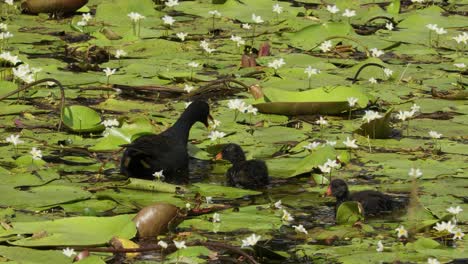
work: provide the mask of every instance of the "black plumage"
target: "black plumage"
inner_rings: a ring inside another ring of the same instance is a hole
[[[344,180],[338,179],[334,179],[329,186],[326,193],[327,196],[334,196],[336,199],[336,205],[335,210],[339,207],[341,203],[348,201],[355,201],[359,202],[362,206],[364,210],[364,215],[378,215],[386,212],[390,212],[396,209],[403,208],[406,204],[408,200],[398,200],[386,194],[376,191],[372,190],[368,190],[351,193],[349,191],[348,186]]]
[[[225,146],[221,152],[216,157],[217,160],[222,159],[226,160],[232,163],[232,167],[230,167],[226,173],[228,186],[241,187],[251,189],[258,189],[263,188],[271,182],[268,173],[268,169],[265,162],[260,160],[246,160],[244,152],[239,145],[231,143]]]
[[[154,179],[153,173],[163,170],[165,181],[173,183],[187,183],[189,176],[188,166],[189,158],[187,150],[187,146],[190,129],[194,123],[201,122],[208,127],[208,121],[211,117],[209,113],[209,105],[203,101],[193,101],[185,110],[176,122],[170,128],[159,134],[141,136],[131,143],[123,146],[126,147],[123,155],[120,168],[122,173],[130,177],[148,179]]]

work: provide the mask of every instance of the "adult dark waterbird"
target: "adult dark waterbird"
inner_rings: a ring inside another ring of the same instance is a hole
[[[364,215],[378,215],[383,213],[387,213],[397,209],[403,208],[407,204],[407,199],[403,200],[398,200],[394,198],[389,195],[376,191],[372,190],[368,190],[351,193],[349,191],[348,186],[344,180],[340,179],[334,179],[330,184],[326,192],[326,196],[334,196],[336,199],[336,205],[335,210],[339,207],[341,203],[348,201],[355,201],[359,202],[362,206],[364,210]]]
[[[153,173],[163,170],[165,181],[179,184],[188,182],[189,170],[188,171],[189,158],[187,150],[187,146],[190,129],[197,122],[201,122],[208,128],[208,120],[212,119],[209,113],[209,105],[203,101],[193,101],[185,110],[176,122],[170,128],[159,134],[145,135],[138,138],[131,143],[123,146],[126,148],[123,154],[120,168],[121,172],[129,177],[148,179],[154,179]]]
[[[232,167],[230,167],[226,173],[229,186],[240,187],[251,189],[258,189],[263,188],[271,182],[268,173],[268,169],[265,162],[260,160],[246,160],[245,153],[239,145],[231,143],[224,146],[221,152],[217,154],[215,159],[218,160],[224,159],[232,163]]]

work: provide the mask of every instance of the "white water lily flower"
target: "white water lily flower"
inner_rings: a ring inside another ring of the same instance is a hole
[[[365,111],[365,115],[361,118],[368,123],[369,123],[374,120],[381,118],[382,118],[382,114],[381,116],[378,112],[370,110],[366,110],[368,111]]]
[[[7,24],[3,23],[0,23],[0,30],[6,31],[8,28]]]
[[[440,35],[448,33],[447,32],[444,28],[440,27],[437,27],[435,30],[436,34]]]
[[[88,22],[92,19],[92,15],[89,13],[85,13],[83,14],[82,15],[82,20]]]
[[[221,17],[221,13],[217,10],[211,10],[213,11],[209,11],[208,13],[213,16],[217,17]]]
[[[211,126],[213,129],[214,129],[220,126],[221,122],[221,121],[214,119],[210,122],[212,123]]]
[[[127,54],[127,52],[123,51],[125,50],[119,49],[117,50],[116,50],[115,54],[115,58],[120,59],[122,57],[126,56]]]
[[[452,232],[451,232],[454,236],[453,235],[453,240],[458,240],[456,239],[462,240],[465,234],[460,230],[462,229],[458,229],[456,230]]]
[[[114,118],[115,119],[112,119],[104,120],[102,123],[104,126],[109,128],[110,127],[115,127],[119,126],[119,121]]]
[[[311,78],[312,75],[316,75],[316,74],[320,73],[320,70],[313,68],[309,65],[306,69],[305,67],[304,73],[306,73],[309,79],[310,78]]]
[[[420,106],[415,104],[414,103],[411,107],[411,111],[413,114],[419,111],[420,111]]]
[[[235,42],[236,42],[237,47],[239,47],[243,45],[245,45],[245,40],[243,40],[241,36],[231,35],[230,41],[231,40]]]
[[[380,239],[377,244],[377,246],[376,251],[378,252],[382,252],[384,251],[384,247],[382,242]]]
[[[19,60],[18,56],[14,56],[9,52],[4,52],[0,53],[0,59],[2,59],[8,61],[12,64],[15,65],[20,62],[22,61],[20,60]]]
[[[385,68],[384,71],[385,76],[388,77],[392,76],[393,72],[391,69],[387,68]]]
[[[165,241],[161,240],[157,243],[161,248],[165,249],[169,246],[168,245]]]
[[[373,77],[371,77],[371,79],[370,77],[368,81],[372,84],[377,84],[378,83],[376,79]]]
[[[1,32],[0,35],[0,40],[3,40],[11,38],[14,36],[11,32]]]
[[[322,117],[324,116],[320,116],[319,120],[316,120],[315,123],[321,126],[325,126],[328,125],[328,121],[327,120]]]
[[[106,77],[108,77],[114,74],[115,74],[116,70],[117,69],[110,69],[109,67],[105,67],[107,68],[102,71],[105,73]]]
[[[256,234],[252,234],[252,235],[243,240],[242,241],[242,248],[250,246],[252,246],[256,245],[261,238],[261,236],[257,236]]]
[[[165,176],[163,174],[163,170],[159,170],[161,171],[157,171],[152,174],[152,176],[159,180],[161,180],[165,178]]]
[[[428,258],[427,260],[427,264],[440,264],[440,262],[435,258]]]
[[[327,5],[326,10],[327,8],[327,11],[333,14],[335,14],[339,12],[340,11],[338,7],[335,5],[331,6],[333,5]]]
[[[36,160],[40,160],[42,157],[42,151],[38,149],[35,147],[33,147],[30,152],[30,155],[31,153],[33,159]]]
[[[195,87],[187,84],[185,84],[184,87],[184,91],[188,93],[189,93],[193,90],[194,90]]]
[[[351,140],[348,136],[344,142],[343,140],[343,143],[346,147],[351,148],[358,148],[358,145],[356,143],[356,139]]]
[[[177,249],[182,249],[187,248],[186,244],[185,243],[187,242],[183,241],[179,241],[173,240],[174,244],[175,245]]]
[[[257,115],[258,109],[254,107],[252,106],[254,105],[249,105],[248,107],[247,105],[246,112],[254,115]]]
[[[333,169],[334,168],[336,168],[340,166],[340,164],[335,160],[327,159],[327,161],[324,165],[329,167]]]
[[[333,147],[335,146],[337,142],[335,141],[329,141],[327,139],[325,144],[329,145]]]
[[[68,247],[64,249],[63,248],[62,252],[65,256],[69,257],[73,257],[72,256],[77,254],[73,248],[68,248]]]
[[[398,119],[402,120],[400,121],[405,121],[405,120],[410,118],[413,117],[414,112],[410,111],[401,111],[401,109],[397,115],[396,115]]]
[[[301,233],[308,234],[308,231],[304,228],[302,224],[298,226],[294,225],[292,226],[295,230],[297,233]]]
[[[240,26],[244,29],[248,29],[247,30],[251,29],[251,25],[247,23],[244,23]]]
[[[10,135],[10,136],[6,138],[6,142],[11,143],[15,146],[18,146],[16,145],[21,144],[25,142],[19,139],[20,135],[18,134],[16,135]]]
[[[413,178],[418,178],[422,176],[423,175],[422,171],[418,168],[414,169],[416,168],[411,168],[408,173],[408,177],[409,176]]]
[[[465,63],[454,63],[456,64],[452,64],[456,67],[462,69],[466,68],[466,67]]]
[[[458,44],[462,43],[467,44],[468,40],[468,33],[466,32],[464,32],[460,34],[455,37],[451,38],[454,39],[457,43]]]
[[[191,62],[190,63],[189,61],[188,66],[193,68],[197,68],[201,65],[200,64],[194,61]]]
[[[464,210],[459,206],[456,207],[449,207],[447,210],[450,214],[457,215]]]
[[[245,102],[243,100],[239,99],[232,99],[228,101],[228,108],[234,110],[238,110],[245,107]]]
[[[344,13],[342,15],[345,17],[351,17],[356,16],[356,12],[355,10],[345,9]]]
[[[17,78],[21,80],[26,83],[30,83],[34,81],[34,77],[30,67],[28,64],[24,64],[17,66],[18,67],[12,69],[13,75]]]
[[[430,30],[434,30],[433,31],[437,30],[438,26],[437,24],[427,24],[426,27],[427,28]]]
[[[191,210],[189,209],[193,206],[189,203],[186,203],[185,206],[186,209]]]
[[[406,229],[405,230],[404,226],[401,226],[395,229],[396,233],[397,231],[397,236],[398,238],[405,237],[407,238],[408,237],[408,233]]]
[[[276,59],[269,63],[268,62],[268,67],[270,67],[276,70],[277,70],[283,66],[285,64],[286,64],[283,58],[278,58],[280,59]]]
[[[166,15],[162,17],[163,23],[168,25],[171,26],[174,24],[175,20],[172,16]]]
[[[222,138],[225,137],[226,133],[222,132],[221,132],[214,130],[215,131],[211,131],[208,137],[212,141],[214,141]]]
[[[434,139],[440,139],[442,135],[442,134],[435,131],[430,131],[428,132],[430,137]]]
[[[304,146],[303,148],[308,149],[306,150],[311,150],[315,149],[319,146],[320,146],[321,143],[319,142],[314,142],[310,143]]]
[[[210,54],[216,50],[214,49],[209,47],[209,43],[205,40],[202,40],[200,43],[200,47],[206,52]]]
[[[279,4],[275,4],[272,9],[274,13],[281,14],[283,11],[283,6],[282,8]]]
[[[433,228],[439,232],[442,232],[446,230],[447,226],[447,222],[442,222],[440,223],[436,223],[436,224]]]
[[[383,55],[384,53],[385,52],[376,48],[372,48],[371,50],[370,48],[371,54],[371,56],[374,57],[379,57]]]
[[[177,34],[176,32],[176,36],[182,41],[185,41],[185,39],[188,35],[188,33],[182,32],[178,32]]]
[[[392,22],[389,22],[385,24],[385,28],[390,31],[391,31],[395,28],[394,27]]]
[[[206,197],[205,197],[207,205],[208,204],[212,204],[213,202],[213,197],[209,196],[208,196]]]
[[[173,7],[179,5],[179,4],[178,0],[167,0],[165,3],[166,6],[169,7]]]
[[[359,99],[354,97],[348,97],[347,99],[349,107],[351,107],[351,108],[355,106]]]
[[[319,47],[320,50],[325,53],[326,52],[330,51],[332,46],[332,42],[329,40],[322,42]]]
[[[259,24],[264,22],[264,20],[260,17],[262,16],[258,16],[254,14],[252,14],[252,19],[254,23]]]
[[[214,213],[212,217],[212,221],[213,223],[217,223],[221,222],[220,215],[219,213]]]
[[[13,5],[14,4],[14,0],[5,0],[5,3],[9,5]]]
[[[289,222],[294,221],[294,217],[287,211],[283,209],[283,214],[282,218],[281,218],[283,222]]]
[[[322,173],[330,173],[332,168],[328,166],[327,166],[326,162],[324,165],[318,165],[318,166]]]
[[[280,201],[279,199],[278,201],[274,203],[274,207],[277,209],[282,209],[283,208],[282,203],[281,199]]]
[[[144,18],[146,17],[136,12],[132,12],[127,15],[133,22],[137,22],[142,19],[146,19]]]
[[[77,26],[83,27],[87,25],[87,22],[83,20],[82,20],[78,22],[77,21]]]

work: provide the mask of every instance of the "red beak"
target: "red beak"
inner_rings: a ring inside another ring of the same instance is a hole
[[[215,158],[215,160],[222,160],[223,158],[223,156],[221,152],[217,154]]]
[[[326,192],[325,193],[326,196],[334,196],[332,195],[331,186],[328,186],[328,188]]]

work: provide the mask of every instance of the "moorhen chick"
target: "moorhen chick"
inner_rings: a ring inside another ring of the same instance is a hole
[[[396,209],[403,208],[407,202],[393,199],[392,197],[386,194],[376,191],[372,190],[368,190],[356,192],[350,194],[348,186],[344,180],[340,179],[334,179],[330,184],[326,192],[326,196],[332,196],[336,197],[335,211],[337,210],[341,203],[348,201],[355,201],[359,202],[362,206],[364,210],[364,215],[378,215],[386,212],[390,212]]]
[[[221,152],[217,154],[215,159],[218,160],[224,159],[232,163],[232,167],[230,167],[226,173],[229,186],[240,187],[251,189],[258,189],[263,188],[269,184],[270,180],[268,173],[268,169],[265,162],[260,160],[246,160],[244,152],[239,145],[233,143],[225,145]]]
[[[203,101],[193,101],[185,110],[176,122],[169,128],[160,134],[146,135],[139,137],[131,143],[123,146],[126,147],[122,157],[120,167],[121,173],[130,177],[146,179],[154,179],[153,173],[163,170],[165,181],[179,184],[188,182],[189,171],[188,170],[189,159],[187,147],[189,132],[193,124],[197,122],[201,122],[208,128],[208,120],[212,119],[209,113],[209,105]]]

